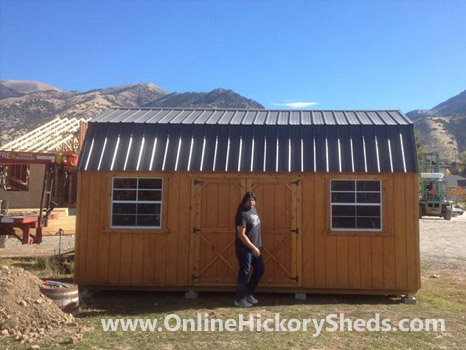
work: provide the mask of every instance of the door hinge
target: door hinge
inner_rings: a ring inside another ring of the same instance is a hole
[[[193,275],[191,276],[192,280],[193,281],[200,278],[199,277],[198,275]]]
[[[299,228],[295,228],[297,229],[292,229],[291,232],[293,232],[297,234],[299,234]]]
[[[292,277],[289,279],[296,280],[294,281],[299,282],[299,278],[297,275],[296,277]]]
[[[198,180],[194,179],[194,185],[198,185],[204,183],[200,180]]]
[[[196,227],[193,227],[192,230],[193,233],[196,233],[201,231],[202,230]]]
[[[290,182],[290,184],[299,185],[301,180],[298,180]]]

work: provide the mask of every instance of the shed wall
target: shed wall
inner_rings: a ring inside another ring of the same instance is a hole
[[[75,281],[81,285],[107,287],[130,287],[160,289],[195,289],[196,285],[193,280],[195,249],[193,228],[194,208],[192,201],[195,196],[194,180],[200,178],[241,178],[242,190],[248,190],[248,184],[264,180],[292,178],[300,178],[300,183],[296,188],[297,222],[299,232],[293,240],[296,265],[297,283],[288,289],[309,291],[379,293],[414,293],[420,286],[419,240],[417,181],[417,173],[397,174],[335,174],[329,173],[263,174],[196,173],[179,172],[167,173],[82,171],[79,175]],[[382,233],[358,232],[329,232],[329,180],[338,178],[355,179],[383,179],[383,202],[384,228]],[[165,181],[163,230],[145,230],[109,229],[109,219],[111,195],[111,180],[113,176],[132,177],[147,177],[162,176]],[[218,283],[211,286],[221,289],[234,287],[231,283]],[[277,213],[260,212],[261,219],[266,220]],[[269,290],[283,288],[280,284],[263,287]]]

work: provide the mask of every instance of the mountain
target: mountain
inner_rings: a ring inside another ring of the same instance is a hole
[[[54,118],[62,117],[90,118],[111,107],[169,107],[232,108],[260,109],[264,108],[261,104],[246,98],[230,90],[218,89],[208,92],[170,93],[151,83],[135,84],[130,84],[100,89],[95,89],[85,92],[65,91],[41,82],[30,81],[0,80],[0,146]]]
[[[458,158],[459,153],[466,151],[466,90],[459,94],[441,103],[429,110],[415,110],[407,113],[407,116],[411,118],[423,144],[425,152],[438,152],[442,161],[447,162],[455,162]]]

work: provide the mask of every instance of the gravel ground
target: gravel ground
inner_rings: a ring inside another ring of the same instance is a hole
[[[436,268],[449,268],[466,270],[466,213],[460,216],[453,217],[450,222],[441,218],[432,217],[422,218],[420,221],[420,244],[421,258],[423,267]]]
[[[6,242],[5,248],[0,248],[0,258],[23,257],[36,257],[49,256],[58,254],[59,248],[59,236],[43,236],[43,242],[39,245],[35,244],[29,245],[22,245],[18,239],[14,238],[9,238]],[[61,236],[61,251],[67,251],[74,248],[75,240],[75,235]]]

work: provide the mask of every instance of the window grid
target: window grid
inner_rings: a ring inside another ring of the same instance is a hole
[[[330,227],[332,231],[363,231],[378,232],[382,231],[383,224],[382,197],[382,184],[380,180],[367,179],[369,180],[330,180]],[[380,228],[358,228],[358,218],[364,219],[365,218],[380,219]],[[355,227],[333,227],[333,217],[344,218],[355,218]],[[372,207],[379,207],[379,216],[357,215],[357,207],[363,207],[361,206]],[[333,206],[347,206],[354,207],[354,215],[333,215]],[[332,190],[332,184],[340,181],[353,182],[354,186],[354,190]],[[373,182],[375,181],[379,183],[379,191],[358,190],[358,183],[367,182]],[[379,194],[379,198],[378,202],[372,202],[366,203],[362,202],[358,202],[358,194]],[[341,193],[354,194],[354,201],[340,202],[333,201],[333,194],[338,194]]]
[[[162,226],[162,213],[163,209],[162,205],[163,185],[163,178],[148,178],[114,177],[112,180],[112,191],[111,214],[111,228],[143,229],[149,229],[153,228],[160,229]],[[136,207],[136,213],[113,213],[114,204],[134,204]],[[160,208],[159,213],[153,213],[149,214],[143,213],[138,213],[138,206],[146,204],[159,204]],[[136,225],[113,225],[114,217],[125,216],[135,216],[135,221]],[[138,225],[138,216],[152,216],[159,217],[159,225]],[[115,181],[120,179],[127,179],[129,180],[136,179],[136,187],[126,188],[115,188]],[[136,200],[122,200],[114,199],[116,193],[126,191],[136,191]],[[160,188],[139,188],[140,184],[140,180],[160,180],[161,184]],[[140,199],[140,193],[144,192],[160,192],[160,200],[146,200]]]

